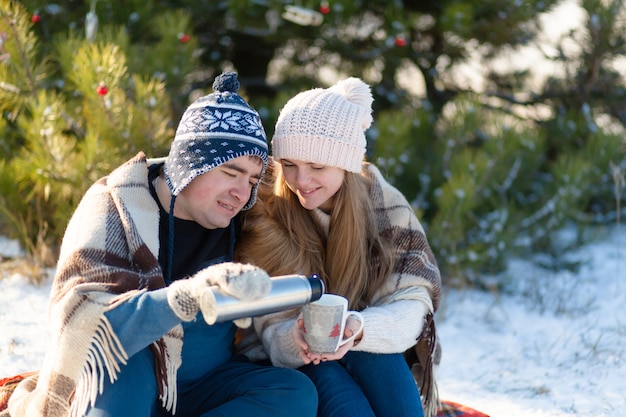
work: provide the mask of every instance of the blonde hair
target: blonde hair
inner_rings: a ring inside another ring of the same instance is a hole
[[[308,275],[317,274],[325,283],[327,292],[342,295],[347,298],[351,309],[361,310],[368,305],[374,293],[390,275],[394,265],[393,250],[388,237],[381,235],[369,192],[369,177],[363,173],[359,174],[346,172],[343,184],[335,196],[335,202],[331,212],[328,237],[309,211],[302,207],[294,194],[287,186],[280,168],[271,163],[265,178],[259,190],[259,201],[250,211],[245,213],[242,232],[237,244],[236,260],[256,264],[273,276],[298,273]]]

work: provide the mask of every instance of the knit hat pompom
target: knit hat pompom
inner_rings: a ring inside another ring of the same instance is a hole
[[[325,89],[317,88],[300,93],[287,102],[281,111],[275,127],[275,133],[272,140],[273,154],[276,160],[291,159],[341,168],[354,173],[360,173],[366,149],[365,131],[372,125],[372,108],[373,98],[370,86],[358,78],[351,77],[340,81],[330,88]]]
[[[268,160],[268,146],[265,132],[259,114],[237,93],[240,85],[235,72],[226,72],[215,78],[213,85],[214,92],[196,100],[185,111],[178,126],[174,140],[164,166],[166,181],[173,196],[177,196],[193,179],[209,171],[230,160],[243,156],[258,156],[263,162],[262,176],[266,171]],[[248,203],[242,209],[249,209],[256,201],[257,186],[254,186]]]
[[[216,77],[212,86],[215,92],[230,92],[237,93],[240,87],[236,72],[225,72]]]
[[[331,91],[335,91],[339,94],[343,95],[348,101],[356,105],[363,107],[371,112],[372,104],[374,99],[372,95],[370,86],[358,78],[352,77],[341,81],[328,89]],[[365,129],[369,128],[369,124],[363,128]]]
[[[350,78],[340,81],[329,89],[342,95],[350,102],[356,105],[363,107],[371,112],[373,98],[370,86],[358,78],[350,77]],[[362,129],[365,130],[370,127],[373,120],[373,117],[363,119]]]

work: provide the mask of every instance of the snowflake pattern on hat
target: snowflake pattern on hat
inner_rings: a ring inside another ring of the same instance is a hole
[[[186,111],[184,116],[179,125],[176,135],[177,140],[182,139],[217,137],[231,137],[236,138],[236,135],[244,135],[239,139],[248,140],[256,138],[261,141],[260,145],[266,144],[265,133],[260,119],[258,115],[247,110],[235,110],[231,109],[224,111],[217,108],[207,107],[201,106],[206,103],[200,101]]]

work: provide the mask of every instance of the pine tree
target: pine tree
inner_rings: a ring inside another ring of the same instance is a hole
[[[141,45],[132,45],[126,34],[119,27],[93,26],[87,36],[70,30],[68,34],[54,36],[51,46],[42,47],[36,32],[44,16],[29,13],[21,3],[0,0],[0,34],[2,38],[2,64],[0,68],[0,108],[3,112],[2,127],[3,146],[7,151],[0,162],[0,214],[8,234],[18,240],[42,264],[53,264],[60,237],[73,210],[89,185],[137,152],[143,151],[150,157],[165,155],[173,136],[172,107],[165,83],[153,75],[158,72],[175,86],[193,64],[194,41],[188,38],[182,43],[177,34],[186,30],[188,16],[182,13],[165,14],[156,19],[156,26],[165,35],[153,44],[140,72],[131,71],[128,57],[140,57],[146,48]],[[174,61],[154,58],[168,56]]]
[[[581,25],[548,45],[537,37],[541,16],[561,3],[557,0],[532,0],[521,2],[442,0],[437,2],[324,0],[298,1],[129,0],[121,3],[108,0],[61,0],[52,4],[38,0],[24,0],[20,3],[32,14],[22,22],[22,54],[12,46],[13,31],[1,28],[0,65],[0,105],[4,111],[0,126],[4,134],[2,170],[11,174],[0,179],[4,198],[15,200],[10,207],[2,204],[4,219],[32,243],[58,232],[76,198],[58,197],[69,207],[58,217],[46,212],[50,200],[86,186],[74,176],[84,166],[90,181],[105,170],[108,160],[147,145],[145,137],[168,135],[189,99],[208,90],[215,75],[223,70],[236,70],[249,103],[260,111],[269,138],[280,107],[297,92],[313,87],[324,87],[345,76],[358,76],[373,86],[375,123],[368,133],[368,158],[377,163],[414,206],[427,232],[444,276],[450,283],[488,285],[481,276],[502,270],[508,256],[542,253],[545,264],[563,265],[566,252],[584,237],[586,224],[611,224],[624,216],[626,156],[623,138],[626,119],[626,88],[617,63],[626,53],[622,2],[580,1],[585,17]],[[43,114],[46,108],[63,108],[64,128],[56,127],[53,145],[39,148],[31,143],[37,129],[28,123],[33,108]],[[510,61],[520,48],[534,46],[558,69],[539,86],[534,82],[536,63],[525,68],[496,64]],[[136,77],[161,92],[154,111],[143,105],[119,119],[122,99],[138,104],[135,95]],[[104,58],[122,56],[127,75],[99,72],[90,62]],[[481,85],[474,85],[457,76],[459,67],[469,61],[481,67]],[[60,173],[42,164],[51,149],[71,164]],[[15,175],[31,168],[40,172],[38,179],[16,183]],[[572,224],[579,236],[565,243],[558,231]],[[167,122],[156,132],[140,133],[154,119]],[[93,94],[102,82],[110,95]],[[28,190],[45,197],[37,205]]]

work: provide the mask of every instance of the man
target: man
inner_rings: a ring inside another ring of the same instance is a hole
[[[244,327],[250,324],[249,318],[209,326],[199,315],[215,307],[202,295],[212,284],[243,301],[266,296],[271,285],[266,272],[250,265],[232,263],[234,246],[239,227],[239,211],[251,208],[268,161],[267,140],[258,114],[237,93],[239,86],[235,73],[224,73],[214,81],[214,93],[198,99],[185,111],[166,161],[150,165],[142,152],[95,184],[87,191],[67,227],[52,290],[51,319],[53,341],[38,376],[23,380],[10,399],[8,412],[11,417],[59,416],[165,416],[174,414],[182,416],[316,416],[317,396],[314,388],[303,375],[291,370],[258,365],[232,354],[235,324]]]

